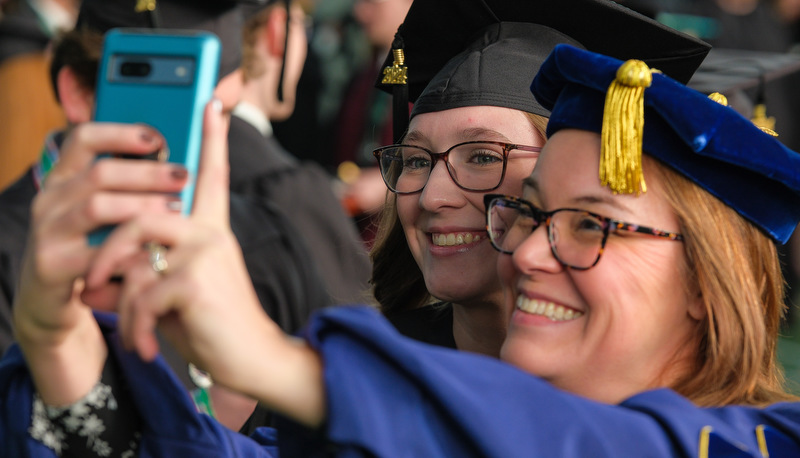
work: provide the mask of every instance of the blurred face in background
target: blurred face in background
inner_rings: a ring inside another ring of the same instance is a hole
[[[395,34],[399,26],[403,21],[412,3],[412,0],[356,0],[353,10],[356,20],[361,24],[367,37],[374,46],[381,49],[388,49],[391,45]]]

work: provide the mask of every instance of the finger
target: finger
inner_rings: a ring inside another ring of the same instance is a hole
[[[120,224],[144,214],[158,214],[179,213],[181,208],[181,202],[179,197],[172,195],[148,194],[95,193],[86,200],[79,202],[72,208],[60,217],[52,221],[52,225],[67,236],[80,236],[84,241],[86,234],[102,226]]]
[[[105,158],[92,164],[83,179],[93,189],[117,191],[154,192],[174,193],[182,190],[188,180],[188,173],[183,165],[143,159],[127,159]]]
[[[94,288],[108,282],[112,276],[125,270],[125,263],[130,257],[142,252],[142,247],[147,243],[153,242],[166,246],[173,246],[193,236],[196,230],[189,220],[177,214],[165,215],[149,215],[143,215],[116,228],[105,241],[99,250],[86,277],[87,285]]]
[[[142,125],[130,125],[106,123],[84,123],[74,127],[63,143],[59,160],[49,174],[45,183],[46,187],[56,184],[75,175],[88,167],[96,158],[99,154],[111,152],[117,153],[148,154],[160,149],[164,144],[163,138],[157,131],[150,127]]]
[[[82,292],[80,297],[82,302],[95,310],[106,311],[110,312],[118,310],[118,304],[121,296],[122,286],[121,282],[109,282],[99,287],[92,289],[87,288]]]
[[[185,303],[180,300],[181,290],[178,286],[183,281],[181,273],[171,271],[166,277],[155,273],[151,268],[149,272],[143,269],[141,276],[137,278],[138,286],[131,288],[129,299],[126,303],[125,314],[120,316],[120,320],[124,320],[124,342],[145,361],[152,361],[158,353],[159,347],[156,331],[157,326],[162,319],[172,317],[179,322],[183,320],[181,307]],[[159,280],[147,283],[138,280],[148,275]],[[179,264],[180,260],[170,252],[170,262]]]
[[[221,113],[221,102],[215,98],[206,107],[204,115],[203,141],[200,168],[198,175],[192,216],[209,222],[217,226],[221,224],[227,225],[229,220],[229,168],[227,144],[227,125]]]
[[[109,277],[106,282],[91,285],[86,279],[85,284],[85,288],[81,296],[84,303],[93,309],[105,311],[118,311],[125,284],[125,275],[138,264],[142,264],[142,260],[146,255],[140,250],[137,252],[131,252],[129,256],[122,261],[119,268],[115,270],[115,275]]]
[[[155,272],[152,268],[146,253],[142,252],[131,258],[131,262],[128,269],[126,269],[120,295],[117,306],[117,311],[119,315],[119,329],[123,344],[126,349],[131,350],[135,348],[135,343],[133,337],[132,327],[136,313],[137,301],[143,291],[160,280],[160,275]]]

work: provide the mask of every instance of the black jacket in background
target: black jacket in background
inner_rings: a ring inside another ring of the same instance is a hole
[[[334,303],[364,303],[372,266],[365,247],[353,221],[346,215],[332,189],[332,178],[320,165],[309,161],[300,161],[283,149],[273,136],[264,136],[248,122],[234,115],[231,119],[229,131],[229,150],[231,173],[231,191],[271,204],[279,209],[296,228],[310,250],[311,258],[322,276],[328,292]]]

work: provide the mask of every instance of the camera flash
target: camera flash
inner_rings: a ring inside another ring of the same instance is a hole
[[[178,77],[184,77],[187,75],[187,71],[186,67],[182,66],[179,66],[175,68],[175,75]]]

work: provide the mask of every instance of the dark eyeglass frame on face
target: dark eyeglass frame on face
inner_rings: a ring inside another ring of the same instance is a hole
[[[454,145],[443,152],[439,153],[435,153],[428,149],[420,146],[413,145],[397,144],[384,146],[373,150],[373,154],[378,162],[382,177],[387,187],[392,192],[398,194],[412,194],[422,191],[426,185],[432,171],[440,158],[444,161],[449,175],[453,181],[458,187],[467,191],[484,192],[496,189],[502,184],[506,171],[509,155],[512,150],[518,150],[536,153],[541,152],[542,147],[522,145],[496,141],[468,141]],[[473,188],[465,186],[458,182],[454,174],[455,173],[449,161],[449,154],[455,149],[462,146],[472,144],[488,144],[500,146],[503,151],[502,171],[498,181],[495,185],[489,187]],[[384,152],[391,149],[401,148],[401,147],[418,149],[427,153],[431,158],[431,163],[428,172],[428,177],[419,189],[408,191],[398,191],[389,181],[386,175],[388,172],[384,167],[381,157]]]
[[[510,251],[504,249],[498,244],[497,235],[491,228],[492,209],[499,201],[507,206],[519,210],[524,209],[530,216],[536,224],[532,226],[531,233],[524,238],[520,245],[544,222],[546,229],[551,251],[555,259],[563,266],[577,270],[587,270],[595,266],[603,254],[608,235],[612,232],[629,232],[642,234],[663,239],[669,241],[683,241],[683,236],[678,233],[656,229],[609,218],[586,210],[573,208],[562,208],[551,211],[543,211],[528,201],[518,197],[496,194],[486,194],[484,198],[486,221],[486,229],[492,246],[498,251],[505,254],[513,254],[514,250]],[[579,212],[590,216],[602,222],[603,234],[596,258],[589,266],[578,266],[569,264],[563,261],[558,254],[552,228],[553,215],[563,211]]]

